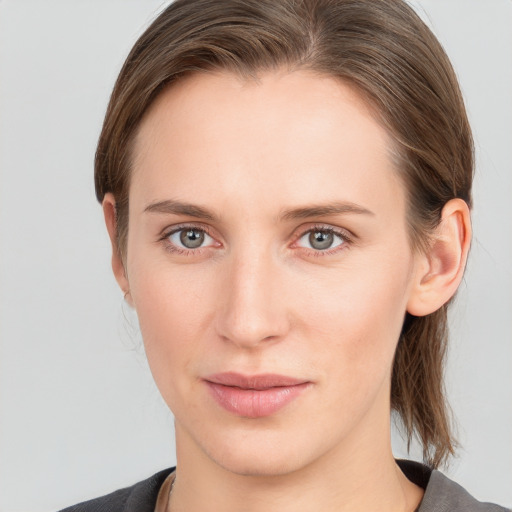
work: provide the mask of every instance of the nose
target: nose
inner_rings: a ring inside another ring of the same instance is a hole
[[[259,253],[250,255],[235,257],[226,266],[223,270],[222,275],[219,306],[217,310],[217,332],[224,339],[242,348],[251,348],[258,347],[263,343],[276,342],[282,339],[287,333],[289,329],[289,318],[285,296],[283,274],[278,262],[274,261],[271,255]]]

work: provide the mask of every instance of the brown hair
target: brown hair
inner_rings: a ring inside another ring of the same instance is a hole
[[[453,197],[463,198],[470,206],[473,171],[473,143],[463,101],[455,74],[445,53],[434,35],[407,4],[400,0],[177,0],[162,12],[136,43],[125,62],[113,90],[96,153],[95,178],[97,198],[101,202],[108,191],[115,195],[118,248],[124,259],[128,226],[128,198],[132,143],[143,115],[162,89],[187,74],[200,71],[227,70],[248,77],[276,68],[305,69],[338,78],[352,85],[369,103],[394,140],[394,156],[408,193],[410,244],[419,251],[428,246],[429,235],[439,222],[442,208]],[[423,446],[424,461],[436,467],[455,451],[443,388],[443,367],[447,329],[447,309],[447,305],[427,317],[406,316],[395,356],[392,378],[391,406],[399,414],[409,442],[415,434]]]

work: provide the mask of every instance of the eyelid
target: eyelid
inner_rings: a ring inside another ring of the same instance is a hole
[[[292,243],[292,247],[296,245],[301,238],[308,233],[315,231],[320,231],[329,232],[343,239],[345,242],[331,249],[317,250],[298,246],[298,248],[315,253],[315,255],[327,255],[347,249],[347,245],[353,245],[357,236],[347,229],[328,224],[314,223],[306,227],[302,226],[296,230],[296,234],[294,236],[294,240]]]
[[[196,229],[204,232],[209,235],[213,237],[208,226],[193,222],[185,222],[169,226],[168,226],[161,231],[159,235],[160,238],[163,239],[167,237],[176,232],[187,229]]]
[[[186,222],[167,227],[160,232],[157,242],[164,244],[165,248],[171,252],[174,252],[182,254],[199,254],[204,250],[214,247],[219,247],[223,245],[219,242],[209,226],[203,224],[192,222]],[[202,246],[194,249],[178,246],[170,241],[169,237],[174,234],[180,231],[186,230],[187,229],[193,229],[204,232],[207,235],[215,242],[215,245]]]

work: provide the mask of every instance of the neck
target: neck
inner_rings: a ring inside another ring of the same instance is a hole
[[[371,510],[413,512],[422,499],[423,491],[406,478],[396,464],[392,455],[389,441],[377,445],[363,438],[356,445],[349,440],[334,453],[330,453],[299,470],[284,474],[260,475],[247,475],[234,473],[214,462],[203,452],[198,449],[192,439],[177,424],[176,429],[178,465],[176,481],[170,502],[172,512],[197,512],[207,510],[222,510],[226,512],[244,511],[253,512],[278,510],[282,512],[309,512],[321,510],[327,512],[359,512]],[[388,434],[382,437],[389,438],[389,423],[384,429]]]

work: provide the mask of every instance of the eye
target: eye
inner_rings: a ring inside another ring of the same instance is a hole
[[[165,237],[178,249],[186,249],[191,250],[200,248],[206,245],[211,245],[215,240],[203,230],[195,227],[185,227],[173,231]]]
[[[299,246],[318,251],[325,251],[330,249],[334,249],[346,243],[347,238],[340,233],[338,233],[332,229],[324,228],[317,228],[308,231],[301,236],[297,242]]]

